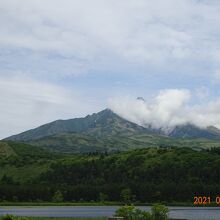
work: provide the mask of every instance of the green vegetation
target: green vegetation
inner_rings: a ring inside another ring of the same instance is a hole
[[[168,219],[168,211],[169,211],[167,207],[163,205],[157,204],[159,205],[156,205],[152,206],[151,212],[152,218],[152,219],[157,220],[164,220]]]
[[[20,156],[23,158],[28,158],[37,159],[42,158],[40,159],[47,158],[51,158],[55,156],[55,155],[58,156],[58,154],[47,152],[49,151],[44,150],[41,148],[33,146],[29,144],[11,141],[0,141],[0,157],[4,157],[8,158],[9,157],[13,159],[13,158],[17,158],[17,160]]]
[[[79,118],[67,120],[59,120],[22,133],[8,138],[8,140],[23,141],[34,146],[37,146],[54,152],[71,153],[112,152],[124,151],[132,149],[137,149],[149,147],[167,146],[188,147],[196,149],[216,147],[220,147],[220,130],[214,127],[210,127],[205,130],[189,124],[188,125],[176,126],[174,130],[168,134],[165,134],[161,129],[155,129],[150,126],[147,128],[142,127],[126,120],[117,115],[110,110],[106,109],[98,113],[86,116],[85,118]]]
[[[59,134],[47,137],[42,138],[37,140],[29,141],[30,144],[49,150],[56,152],[69,153],[78,153],[101,152],[114,152],[151,147],[165,146],[188,147],[196,149],[205,149],[213,147],[220,147],[220,140],[216,139],[196,138],[173,138],[165,136],[154,134],[145,134],[147,133],[128,135],[130,134],[125,135],[115,134],[113,135],[95,136],[91,134],[82,134],[69,133],[65,134]]]
[[[12,215],[7,214],[3,216],[0,218],[3,220],[13,220],[13,218],[16,218]]]
[[[0,201],[6,204],[6,202],[32,202],[36,203],[49,202],[68,203],[85,202],[101,204],[110,202],[119,203],[124,203],[147,204],[160,202],[167,203],[179,203],[183,202],[192,204],[194,195],[203,195],[216,196],[220,190],[220,151],[217,147],[209,150],[195,150],[188,148],[163,147],[139,149],[111,154],[107,153],[97,153],[66,155],[60,155],[49,153],[36,147],[26,145],[14,142],[1,142],[0,146],[10,148],[9,152],[14,152],[8,156],[0,156]]]
[[[60,203],[58,202],[63,202],[64,199],[63,196],[62,192],[58,190],[58,191],[55,192],[53,196],[52,201],[56,202]]]
[[[151,212],[145,211],[142,210],[133,206],[125,206],[121,207],[117,210],[116,211],[115,216],[125,217],[125,220],[167,220],[168,218],[168,209],[166,206],[157,204],[159,205],[153,205],[151,209]]]

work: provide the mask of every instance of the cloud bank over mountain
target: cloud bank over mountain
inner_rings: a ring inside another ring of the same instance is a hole
[[[195,104],[190,103],[192,96],[191,92],[188,90],[182,89],[168,89],[161,91],[155,96],[150,100],[144,101],[130,96],[117,98],[111,98],[109,101],[109,108],[113,110],[114,112],[128,120],[129,120],[143,126],[151,125],[155,128],[162,128],[165,130],[170,130],[175,126],[189,123],[193,124],[202,128],[212,125],[220,128],[220,98],[203,103]]]
[[[164,95],[171,97],[163,91],[155,100],[147,101],[147,105],[138,106],[144,110],[127,113],[131,119],[140,123],[144,120],[151,120],[154,126],[170,126],[188,121],[194,121],[202,126],[210,123],[214,125],[219,124],[217,109],[220,95],[219,85],[220,81],[220,49],[219,45],[220,27],[220,1],[212,0],[110,0],[61,0],[0,0],[0,82],[1,88],[0,105],[1,109],[0,124],[4,125],[0,131],[0,137],[8,136],[58,118],[69,118],[81,116],[104,109],[109,97],[130,96],[150,96],[160,90],[169,88],[186,89],[181,92],[175,92],[179,98],[172,97],[175,101],[175,107],[165,101]],[[195,102],[193,93],[198,89],[202,103]],[[129,99],[123,101],[129,103],[134,101]]]

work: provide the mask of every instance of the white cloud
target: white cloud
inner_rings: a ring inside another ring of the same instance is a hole
[[[220,128],[220,98],[202,104],[194,105],[189,104],[191,95],[189,90],[168,89],[170,90],[161,90],[153,99],[146,102],[140,101],[133,97],[129,97],[113,98],[109,100],[109,106],[114,112],[127,119],[140,125],[145,126],[151,124],[155,128],[172,129],[174,126],[183,124],[190,123],[194,124],[200,127],[206,127],[212,125]]]
[[[216,63],[219,57],[217,50],[219,32],[220,14],[220,4],[216,1],[176,0],[155,0],[157,1],[143,0],[139,1],[133,0],[106,1],[96,0],[92,1],[88,0],[77,1],[79,0],[46,0],[42,2],[35,0],[2,0],[0,4],[0,24],[1,28],[0,37],[0,47],[11,47],[19,49],[28,49],[35,52],[40,52],[47,53],[51,52],[60,54],[82,62],[84,69],[97,68],[110,62],[127,62],[137,64],[158,66],[159,64],[168,68],[178,62],[190,65],[191,61],[201,62],[205,61],[211,64]],[[79,67],[75,70],[80,72]]]
[[[219,42],[220,30],[220,2],[213,0],[206,1],[188,0],[116,0],[92,0],[43,0],[0,0],[0,89],[1,93],[0,102],[1,113],[0,122],[5,127],[0,130],[2,137],[31,128],[54,119],[70,117],[81,114],[95,112],[99,106],[104,105],[104,99],[110,94],[117,94],[123,91],[130,94],[134,91],[141,93],[146,82],[150,92],[158,88],[179,87],[195,88],[197,81],[200,88],[207,83],[210,91],[210,83],[219,82],[220,58]],[[140,124],[150,122],[156,126],[172,126],[176,124],[192,121],[199,125],[204,126],[211,124],[219,126],[220,122],[218,112],[219,100],[209,101],[210,94],[204,89],[200,89],[197,94],[201,104],[190,106],[190,92],[186,90],[164,90],[146,104],[138,102],[130,97],[112,100],[110,105],[115,111]],[[34,80],[41,79],[66,82],[70,79],[68,86],[79,84],[79,94],[73,89],[69,89],[49,83]],[[118,87],[111,86],[111,80],[99,79],[100,73],[112,75],[113,81],[123,81]],[[85,73],[94,74],[94,80],[88,80]],[[137,81],[129,75],[131,72],[138,76]],[[84,74],[80,80],[76,78]],[[103,102],[97,105],[93,102]],[[209,82],[210,77],[215,80]],[[212,92],[217,94],[215,88]],[[143,78],[143,84],[139,83]],[[71,78],[69,74],[76,77]],[[128,81],[128,86],[124,81]]]
[[[24,131],[54,120],[74,117],[79,116],[83,116],[93,111],[97,110],[98,106],[91,106],[91,103],[87,102],[88,100],[77,91],[67,89],[60,86],[49,83],[26,78],[16,77],[0,77],[0,107],[1,111],[0,118],[0,138],[4,138],[4,137]]]

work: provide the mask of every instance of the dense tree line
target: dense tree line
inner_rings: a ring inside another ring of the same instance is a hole
[[[116,201],[133,202],[137,201],[144,202],[193,202],[193,196],[199,195],[212,196],[217,196],[220,191],[220,150],[216,148],[209,150],[196,151],[189,148],[164,148],[154,148],[142,149],[108,155],[107,153],[102,154],[78,155],[65,157],[51,160],[49,168],[34,179],[29,180],[29,182],[24,183],[14,180],[12,174],[2,176],[0,184],[0,199],[11,201],[106,201]]]

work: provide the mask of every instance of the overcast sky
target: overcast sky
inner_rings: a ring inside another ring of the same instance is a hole
[[[140,124],[149,122],[157,126],[170,126],[191,121],[200,126],[206,126],[212,124],[220,128],[220,1],[216,0],[95,0],[0,0],[0,7],[0,138],[8,136],[40,125],[58,119],[64,119],[83,116],[109,107],[122,116]],[[136,102],[137,95],[145,98],[145,103]]]

